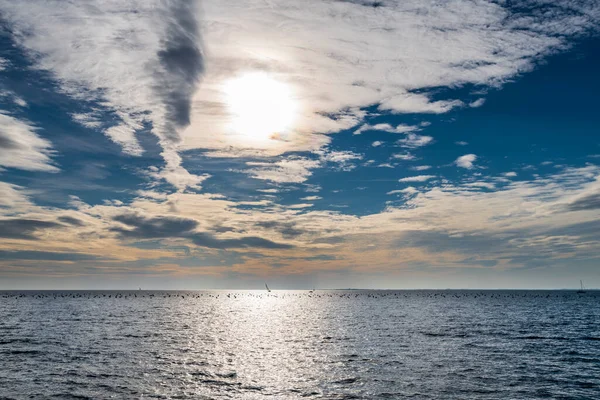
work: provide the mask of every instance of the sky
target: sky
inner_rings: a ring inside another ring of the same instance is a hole
[[[466,1],[272,0],[19,1],[0,0],[0,289],[151,288],[180,289],[258,289],[267,281],[272,289],[337,288],[570,288],[579,286],[600,287],[600,136],[597,94],[600,90],[600,3],[595,0]]]

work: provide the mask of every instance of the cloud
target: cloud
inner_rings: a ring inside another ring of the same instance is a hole
[[[320,166],[320,161],[299,157],[294,158],[290,157],[289,158],[274,162],[249,162],[246,164],[254,168],[244,171],[255,179],[266,180],[278,183],[301,183],[308,179],[312,174],[311,170]]]
[[[14,92],[12,90],[4,89],[0,86],[0,97],[4,102],[6,98],[9,98],[13,103],[19,107],[23,108],[28,106],[28,103]],[[0,62],[0,71],[2,71],[1,60]]]
[[[214,150],[206,156],[227,155],[238,158],[256,150],[260,156],[276,156],[291,152],[320,150],[331,141],[327,134],[357,127],[357,132],[371,128],[409,134],[400,144],[410,149],[431,143],[431,137],[414,134],[422,125],[370,125],[368,107],[395,113],[444,113],[467,105],[461,99],[445,98],[439,88],[454,88],[466,85],[497,86],[530,69],[549,54],[566,49],[575,38],[593,33],[597,28],[599,6],[593,2],[578,3],[576,13],[569,1],[553,6],[536,2],[539,12],[531,13],[504,3],[458,0],[441,4],[432,0],[384,3],[382,7],[367,7],[356,2],[310,1],[300,10],[294,2],[284,0],[266,4],[237,0],[230,2],[211,0],[203,1],[201,14],[195,1],[176,0],[127,3],[82,1],[32,0],[25,7],[19,2],[1,1],[0,10],[17,46],[28,56],[33,68],[49,72],[60,91],[81,102],[83,108],[71,117],[89,128],[100,129],[128,155],[139,156],[145,151],[137,137],[148,129],[158,137],[165,165],[147,176],[162,179],[182,191],[189,187],[198,189],[208,175],[193,175],[181,165],[180,151],[200,148]],[[298,110],[292,130],[264,143],[249,145],[231,132],[231,117],[224,89],[228,81],[246,72],[262,72],[289,88]],[[482,98],[467,104],[480,105]]]
[[[36,128],[28,123],[17,119],[0,111],[0,166],[32,171],[56,172],[59,170],[53,163],[50,157],[53,155],[52,144],[47,140],[40,137],[35,133]]]
[[[459,0],[448,2],[382,2],[380,7],[365,7],[361,2],[309,2],[301,8],[289,0],[268,3],[206,1],[203,5],[202,38],[198,31],[199,15],[193,3],[172,1],[139,3],[30,1],[25,8],[20,2],[0,1],[0,11],[21,50],[25,50],[35,68],[49,72],[58,87],[82,105],[72,119],[87,128],[100,130],[130,155],[139,156],[145,150],[138,139],[141,132],[152,131],[160,141],[165,167],[148,169],[145,176],[173,184],[179,191],[159,191],[160,183],[151,181],[145,189],[89,206],[79,199],[70,202],[68,211],[32,204],[25,188],[0,183],[0,234],[17,241],[24,251],[46,251],[53,246],[57,253],[90,254],[101,251],[136,260],[161,252],[174,254],[173,240],[216,250],[258,248],[263,256],[271,249],[290,249],[300,260],[322,248],[332,252],[324,262],[333,269],[398,269],[418,261],[432,266],[476,263],[503,267],[526,264],[525,258],[535,250],[550,260],[554,249],[575,249],[584,254],[598,254],[597,226],[588,222],[597,219],[597,194],[591,181],[599,172],[593,168],[556,170],[554,175],[538,176],[524,183],[483,176],[453,183],[442,179],[389,193],[408,195],[394,199],[381,212],[357,216],[346,210],[326,211],[285,200],[292,207],[255,200],[237,203],[216,194],[199,194],[194,192],[208,175],[194,175],[183,167],[180,151],[199,148],[212,150],[206,156],[254,157],[241,172],[253,178],[276,183],[305,183],[316,169],[331,163],[341,166],[363,158],[357,151],[330,151],[328,134],[347,129],[388,131],[405,135],[398,144],[410,149],[431,143],[431,137],[416,134],[425,124],[372,124],[384,109],[393,113],[442,113],[482,102],[447,98],[443,89],[468,85],[497,86],[530,69],[544,56],[567,48],[573,35],[589,34],[597,27],[598,2],[561,3],[557,6],[538,4],[540,11],[528,15],[501,2],[475,2]],[[243,143],[228,132],[229,113],[222,85],[237,75],[258,70],[290,87],[299,110],[293,131],[256,148]],[[30,141],[27,164],[40,171],[54,168],[51,143],[39,137],[34,125],[27,123]],[[472,169],[478,157],[470,153],[456,159],[456,166]],[[260,271],[264,267],[241,262],[230,265],[235,272]],[[161,248],[136,252],[131,241],[153,242]],[[428,182],[436,176],[422,175],[402,178],[400,182]],[[389,156],[395,163],[417,159],[409,152]],[[310,267],[299,262],[284,269],[292,274]],[[5,144],[15,142],[15,135],[2,135]],[[313,156],[298,156],[299,151],[314,151]],[[418,120],[418,116],[401,116],[404,121]],[[2,152],[13,163],[14,154]],[[367,247],[375,237],[378,245]]]
[[[57,220],[63,223],[74,226],[84,226],[85,224],[83,221],[77,218],[69,216],[61,216],[57,218]]]
[[[587,34],[596,26],[598,6],[592,2],[580,3],[576,14],[557,4],[551,12],[524,13],[500,3],[455,1],[443,4],[413,1],[385,4],[384,11],[352,2],[310,2],[301,11],[290,1],[282,1],[265,6],[242,0],[227,4],[215,0],[203,2],[203,37],[199,32],[199,12],[194,1],[148,1],[131,5],[114,2],[90,3],[86,1],[71,3],[41,0],[28,2],[28,8],[14,2],[3,2],[0,6],[20,45],[27,49],[37,67],[53,73],[64,91],[75,97],[96,100],[116,111],[127,114],[133,123],[116,123],[125,132],[128,127],[138,132],[138,124],[151,122],[153,132],[168,143],[181,140],[178,130],[185,129],[183,146],[215,148],[240,147],[240,143],[229,141],[227,133],[227,109],[223,95],[223,83],[247,70],[262,70],[290,86],[298,99],[305,99],[297,123],[297,132],[283,148],[318,148],[320,141],[306,142],[307,134],[334,132],[360,124],[365,115],[363,108],[372,105],[398,113],[442,113],[464,104],[458,99],[433,100],[426,90],[435,87],[453,87],[470,83],[480,85],[498,85],[529,69],[542,57],[568,45],[569,37]],[[129,143],[129,149],[137,148],[134,135],[120,136]],[[195,92],[203,73],[203,90]],[[209,47],[207,59],[203,55],[203,46]],[[536,4],[542,10],[548,8],[543,4]]]
[[[294,204],[287,206],[286,207],[286,208],[293,209],[300,209],[309,208],[313,206],[313,204],[309,203],[300,203],[298,204]]]
[[[469,102],[469,107],[473,108],[477,108],[482,106],[485,102],[485,100],[484,98],[480,98],[476,100],[470,103]]]
[[[467,154],[462,156],[461,156],[456,159],[455,164],[459,167],[467,169],[472,169],[475,167],[474,164],[478,157],[474,154]]]
[[[428,170],[432,168],[430,165],[419,165],[421,166],[417,166],[411,167],[411,169],[417,171],[421,171]]]
[[[62,227],[56,222],[38,220],[23,218],[14,218],[12,219],[0,219],[0,237],[4,238],[15,239],[33,240],[40,239],[34,234],[43,229]]]
[[[51,261],[84,261],[89,260],[110,259],[110,257],[100,257],[89,254],[59,252],[39,251],[26,251],[0,250],[0,260],[28,260]]]
[[[478,188],[483,188],[491,190],[495,189],[495,184],[490,182],[472,182],[468,183],[465,183],[464,185],[465,187]]]
[[[411,161],[417,159],[415,158],[417,157],[410,153],[399,153],[391,155],[393,158],[405,161]]]
[[[115,143],[121,146],[124,153],[134,156],[141,156],[144,151],[135,136],[136,131],[142,128],[142,124],[132,121],[130,123],[113,126],[105,130],[105,134]]]
[[[0,181],[0,211],[4,211],[9,213],[18,213],[32,206],[32,204],[21,186],[11,184]]]
[[[440,114],[448,112],[457,107],[464,106],[463,102],[459,100],[444,100],[432,101],[426,96],[421,94],[407,93],[402,93],[389,99],[383,100],[379,106],[380,110],[390,111],[394,113],[413,113],[411,114],[423,113]]]
[[[278,271],[282,274],[309,271],[316,266],[305,259],[326,249],[331,262],[324,260],[317,268],[351,271],[361,270],[367,262],[369,274],[421,266],[463,268],[477,265],[489,267],[495,259],[502,270],[540,265],[552,266],[597,255],[600,248],[598,217],[598,210],[588,197],[598,193],[599,167],[590,165],[583,168],[565,168],[529,181],[503,181],[501,186],[484,190],[474,190],[486,183],[494,182],[495,177],[482,177],[477,183],[466,177],[463,183],[432,182],[418,190],[411,186],[391,193],[403,195],[380,212],[358,216],[335,211],[308,209],[293,209],[273,203],[241,208],[221,196],[178,192],[161,196],[146,193],[126,204],[115,206],[111,203],[91,206],[79,200],[70,205],[75,209],[67,211],[35,206],[17,198],[19,217],[1,219],[0,232],[19,242],[19,251],[46,251],[95,255],[106,253],[133,261],[157,257],[175,257],[180,253],[178,241],[188,247],[194,244],[209,250],[239,249],[245,260],[225,263],[229,268],[222,270],[251,274],[268,273],[269,266],[245,258],[250,252],[267,258],[274,263],[286,262]],[[157,261],[144,263],[148,272],[161,270]],[[71,224],[64,216],[84,221],[83,225]],[[17,187],[8,187],[12,198],[22,190]],[[1,213],[15,213],[14,209],[0,208]],[[143,250],[131,245],[146,241]],[[44,240],[32,240],[40,237],[42,231]],[[472,260],[466,266],[461,260]],[[274,250],[287,249],[285,254]]]
[[[364,157],[362,155],[351,151],[331,151],[329,152],[317,152],[317,154],[321,154],[321,158],[323,161],[337,163],[346,163],[352,160],[360,160]]]
[[[311,1],[300,10],[293,2],[282,1],[266,5],[239,0],[227,4],[217,1],[206,1],[203,5],[207,28],[204,37],[209,54],[202,90],[197,93],[191,127],[186,130],[185,147],[190,148],[206,146],[213,148],[239,147],[240,143],[229,140],[225,123],[229,117],[223,94],[223,82],[249,70],[264,71],[274,78],[290,86],[297,99],[301,99],[302,114],[298,115],[295,128],[299,134],[292,134],[279,151],[284,152],[293,149],[318,149],[319,142],[307,143],[305,134],[335,132],[358,125],[354,132],[359,133],[372,129],[393,131],[392,125],[364,123],[364,108],[370,106],[396,113],[443,113],[466,105],[460,99],[434,98],[434,88],[461,86],[467,84],[498,86],[519,74],[529,70],[544,56],[566,47],[571,36],[587,34],[594,28],[598,6],[590,2],[580,5],[579,12],[588,18],[577,17],[566,7],[552,7],[552,12],[524,13],[503,3],[455,1],[442,4],[426,1],[387,3],[380,8],[366,7],[355,2],[335,2]],[[479,106],[480,99],[470,103]],[[534,24],[536,29],[523,29]],[[542,9],[551,7],[539,4]]]
[[[305,196],[307,197],[302,197],[301,200],[309,201],[313,201],[322,199],[322,197],[320,196]]]
[[[390,195],[397,194],[403,194],[412,195],[420,192],[415,188],[411,186],[408,187],[403,189],[397,190],[393,190],[386,193],[386,194]]]
[[[427,181],[436,177],[435,175],[417,175],[419,176],[415,176],[407,177],[399,179],[399,182],[423,182]]]
[[[163,178],[178,185],[191,179],[179,179],[179,175],[186,174],[174,156],[181,138],[179,132],[189,124],[193,96],[199,82],[204,66],[198,22],[199,12],[194,1],[172,0],[165,1],[151,0],[134,4],[114,2],[69,2],[34,0],[26,7],[10,2],[0,2],[0,9],[18,45],[24,49],[36,68],[50,72],[57,81],[62,92],[93,107],[89,112],[72,114],[75,121],[89,127],[97,127],[97,119],[115,121],[103,130],[107,137],[122,147],[124,153],[135,156],[144,152],[137,138],[138,133],[149,128],[159,139],[167,165]]]
[[[576,200],[568,205],[568,209],[571,211],[575,211],[592,210],[600,209],[600,193],[589,195]]]
[[[285,221],[257,221],[256,226],[270,230],[274,230],[278,232],[285,238],[296,238],[308,232],[299,228],[296,223],[292,221],[287,220]]]
[[[419,135],[412,132],[414,132],[422,130],[422,128],[428,126],[430,123],[424,123],[417,125],[412,125],[400,124],[395,127],[387,123],[381,123],[374,125],[364,124],[353,132],[355,135],[360,134],[366,131],[380,131],[394,133],[405,133],[406,137],[397,141],[402,147],[414,149],[420,147],[433,143],[433,138],[431,136]],[[384,142],[376,141],[372,144],[375,148]]]
[[[566,210],[573,211],[600,210],[600,178],[596,178],[595,182],[588,187],[588,188],[572,198],[568,201],[565,207]]]
[[[157,53],[161,69],[159,69],[158,78],[154,88],[164,104],[165,112],[165,124],[163,131],[169,140],[175,142],[179,141],[178,131],[190,125],[192,100],[204,68],[203,54],[200,48],[201,42],[199,26],[197,19],[198,11],[196,1],[182,0],[172,0],[167,10],[166,20],[167,24],[166,29],[161,41],[161,48]]]
[[[417,125],[412,125],[400,124],[395,127],[387,123],[374,124],[376,125],[364,124],[357,129],[352,133],[355,135],[361,134],[366,131],[380,131],[392,133],[405,133],[417,131],[421,129],[421,126]]]
[[[269,249],[290,249],[294,247],[290,244],[278,243],[259,237],[249,236],[240,238],[230,239],[218,239],[207,233],[197,233],[190,237],[193,243],[199,246],[220,249],[248,248]]]
[[[137,239],[158,239],[181,238],[188,239],[197,246],[218,249],[247,248],[286,249],[294,247],[289,244],[277,243],[260,237],[252,236],[247,236],[236,238],[217,238],[212,234],[208,232],[201,232],[195,231],[199,224],[197,220],[170,216],[161,216],[147,217],[137,214],[125,214],[112,217],[114,220],[128,226],[128,228],[116,227],[112,227],[111,230],[118,233],[122,238]]]
[[[464,141],[458,141],[454,143],[461,146],[465,146],[468,145],[468,142]]]
[[[406,134],[406,138],[398,140],[397,143],[402,147],[410,149],[413,149],[425,146],[433,142],[433,137],[429,136],[415,134],[413,133]]]
[[[157,238],[180,237],[190,235],[193,230],[197,228],[198,222],[192,219],[167,216],[169,217],[160,216],[160,217],[147,218],[141,215],[133,214],[126,214],[124,215],[118,215],[112,218],[116,221],[133,228],[127,228],[115,227],[111,228],[112,231],[117,232],[124,238],[135,238],[146,239]]]
[[[72,113],[71,118],[76,122],[87,128],[94,129],[100,128],[103,124],[99,116],[92,113]]]
[[[357,167],[351,161],[362,160],[364,155],[356,153],[352,151],[320,151],[322,150],[314,152],[319,155],[322,162],[327,163],[332,163],[337,164],[337,169],[344,171],[349,171]]]
[[[380,146],[385,142],[379,141],[375,141],[371,144],[373,148],[374,147],[378,147]]]

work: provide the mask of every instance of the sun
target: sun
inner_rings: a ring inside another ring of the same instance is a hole
[[[273,78],[266,73],[258,72],[253,72],[242,75],[225,82],[224,91],[230,116],[230,131],[241,138],[245,143],[264,144],[271,140],[281,138],[291,129],[294,121],[297,107],[290,87],[286,84]]]

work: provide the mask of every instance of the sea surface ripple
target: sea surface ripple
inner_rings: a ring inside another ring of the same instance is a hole
[[[61,291],[0,291],[0,399],[267,399],[600,399],[600,291],[578,294],[573,291],[338,291],[309,291]]]

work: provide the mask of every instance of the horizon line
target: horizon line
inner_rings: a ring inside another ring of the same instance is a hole
[[[316,288],[294,289],[271,289],[271,291],[364,291],[417,291],[424,290],[447,291],[501,291],[505,290],[520,291],[577,291],[581,289],[575,288]],[[83,288],[43,289],[4,289],[0,288],[0,292],[19,291],[138,291],[194,291],[198,292],[203,291],[267,291],[264,289],[251,289],[229,288],[182,289],[154,288],[145,289],[141,288],[136,289],[130,288],[105,288],[87,289]],[[584,291],[600,291],[600,288],[585,288]]]

